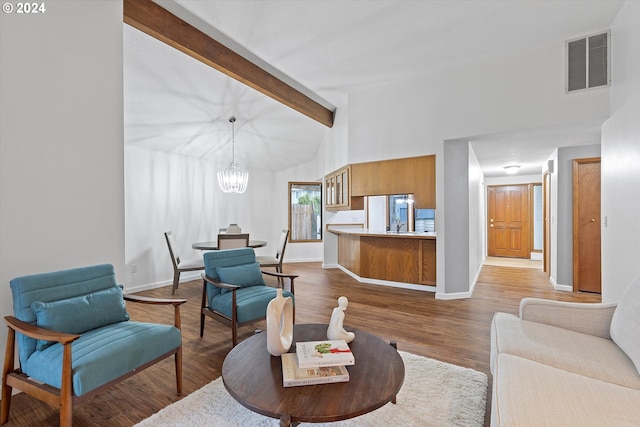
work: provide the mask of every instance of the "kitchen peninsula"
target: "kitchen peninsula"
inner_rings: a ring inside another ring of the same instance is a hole
[[[436,232],[379,232],[366,230],[361,228],[330,226],[326,230],[338,236],[338,264],[357,279],[361,281],[435,292],[436,276]]]
[[[327,224],[327,232],[333,235],[328,244],[337,251],[337,265],[359,281],[420,290],[435,291],[436,279],[436,232],[416,231],[414,213],[420,210],[436,210],[435,155],[422,156],[349,164],[325,176],[325,208],[329,211],[367,210],[365,224]],[[405,210],[401,225],[399,215],[391,219],[388,198],[403,196],[413,201],[400,210]],[[372,199],[386,197],[385,203],[374,202],[375,208],[371,206]],[[426,229],[422,223],[421,230],[435,230],[434,225]],[[392,223],[397,220],[398,233],[394,230]],[[392,231],[384,232],[385,227],[390,227]]]

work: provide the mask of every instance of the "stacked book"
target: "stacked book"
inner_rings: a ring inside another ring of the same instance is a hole
[[[282,355],[283,386],[288,387],[315,384],[342,382],[349,381],[349,374],[345,366],[355,365],[355,359],[347,343],[343,340],[326,340],[324,341],[309,341],[296,343],[296,353],[287,353]]]

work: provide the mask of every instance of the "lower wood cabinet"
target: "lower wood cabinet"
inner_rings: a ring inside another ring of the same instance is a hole
[[[338,263],[359,277],[416,284],[436,285],[436,239],[405,238],[399,237],[375,237],[359,235],[341,234],[338,237]]]

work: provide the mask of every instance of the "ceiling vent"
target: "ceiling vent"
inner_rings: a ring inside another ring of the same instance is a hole
[[[573,92],[598,87],[609,86],[610,82],[610,31],[605,32],[577,39],[570,40],[566,42],[566,93]]]

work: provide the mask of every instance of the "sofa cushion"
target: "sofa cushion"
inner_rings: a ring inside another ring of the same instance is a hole
[[[626,290],[621,298],[615,311],[611,322],[610,333],[613,340],[627,355],[632,360],[636,368],[640,373],[640,340],[639,336],[640,326],[640,276],[638,276]]]
[[[60,332],[78,334],[110,324],[130,320],[126,309],[121,288],[118,285],[110,288],[80,296],[49,302],[35,301],[30,305],[36,316],[36,325],[51,330]],[[55,342],[38,340],[36,348],[39,352]]]
[[[491,368],[494,373],[496,360],[499,354],[510,354],[585,376],[640,390],[640,377],[632,362],[625,354],[612,340],[572,331],[544,324],[522,320],[513,315],[505,313],[496,313],[491,326]]]
[[[89,331],[72,343],[72,379],[74,395],[80,396],[121,376],[180,346],[181,342],[180,330],[170,325],[125,321]],[[22,367],[23,371],[31,377],[57,388],[61,387],[61,371],[63,352],[63,345],[56,343],[43,350],[34,352]]]
[[[497,358],[493,381],[491,426],[580,426],[632,426],[637,424],[640,419],[640,391],[590,378],[511,355],[501,353]]]
[[[259,263],[255,262],[252,263],[229,267],[216,267],[216,272],[221,281],[225,283],[244,287],[257,286],[266,286],[265,282],[261,272]],[[221,294],[229,291],[223,288]]]

